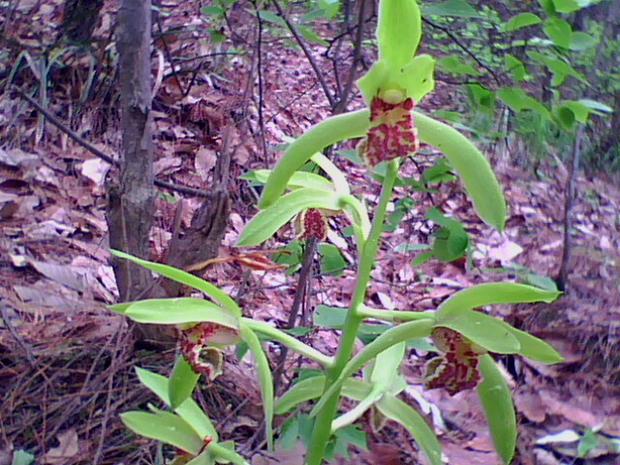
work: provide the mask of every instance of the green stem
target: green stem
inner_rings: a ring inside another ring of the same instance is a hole
[[[270,339],[279,342],[294,351],[308,358],[317,362],[326,368],[331,368],[334,363],[334,359],[305,344],[292,336],[263,322],[244,317],[241,319],[244,324],[255,332],[260,333],[266,336]]]
[[[338,352],[333,366],[328,370],[325,386],[325,391],[336,381],[352,354],[359,327],[363,317],[359,311],[364,301],[372,267],[378,250],[383,228],[388,204],[391,199],[399,165],[397,160],[389,162],[383,184],[380,199],[374,215],[370,232],[367,240],[363,246],[358,268],[356,286],[344,325]],[[325,405],[316,418],[308,454],[307,465],[320,465],[323,461],[326,448],[331,432],[331,426],[337,412],[340,397],[338,392]]]

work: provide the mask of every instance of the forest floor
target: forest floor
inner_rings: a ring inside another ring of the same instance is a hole
[[[146,391],[138,385],[133,369],[136,365],[167,373],[175,353],[134,350],[125,321],[105,309],[118,299],[107,241],[105,181],[119,173],[41,118],[8,85],[0,97],[0,298],[0,465],[10,464],[13,451],[34,452],[38,465],[161,463],[161,449],[127,432],[118,417],[124,411],[145,407]],[[245,25],[252,12],[239,11],[232,40],[240,54],[206,57],[198,69],[195,57],[214,52],[205,42],[197,2],[185,2],[161,23],[166,31],[177,26],[176,35],[156,38],[154,59],[155,97],[156,177],[200,189],[209,190],[223,126],[232,124],[235,150],[230,175],[232,212],[219,257],[238,256],[234,244],[244,223],[255,213],[256,191],[238,177],[250,169],[269,168],[280,154],[276,147],[332,113],[315,74],[300,50],[278,34],[266,35],[261,55],[263,92],[259,95],[254,30]],[[525,360],[509,360],[507,373],[514,391],[520,429],[518,463],[523,465],[618,464],[620,455],[620,190],[602,174],[577,177],[577,196],[573,208],[573,243],[568,292],[552,305],[496,306],[492,312],[552,343],[567,358],[564,364],[548,367]],[[393,309],[431,310],[453,293],[476,283],[505,279],[544,285],[558,272],[563,249],[564,189],[567,173],[561,162],[545,163],[535,177],[531,170],[512,167],[503,159],[498,165],[511,216],[502,235],[480,222],[456,182],[443,185],[429,196],[398,187],[397,199],[411,198],[416,202],[383,243],[367,298],[377,306]],[[120,152],[116,84],[109,62],[101,60],[94,83],[88,83],[89,53],[69,49],[47,76],[48,108],[108,155]],[[466,391],[451,397],[441,390],[423,390],[424,351],[415,349],[403,368],[409,385],[403,398],[423,412],[436,429],[451,465],[493,465],[498,463],[476,395]],[[260,436],[260,394],[249,361],[238,362],[230,352],[223,376],[198,390],[198,398],[225,437],[233,439],[254,464],[302,464],[299,451],[264,452]],[[232,260],[208,268],[204,276],[236,297],[247,315],[278,325],[286,323],[298,279],[281,270],[255,271]],[[59,2],[21,2],[12,19],[12,38],[31,53],[12,81],[30,94],[40,85],[29,67],[42,43],[51,43],[60,21]],[[474,241],[473,266],[432,261],[415,268],[416,246],[431,242],[433,227],[424,214],[434,205],[463,222]],[[368,451],[351,448],[352,459],[335,459],[334,463],[400,464],[425,463],[414,442],[400,428],[389,426],[376,433],[367,423]],[[339,278],[321,273],[317,265],[308,313],[316,312],[319,305],[347,307],[355,277],[349,266]],[[152,261],[164,261],[181,195],[162,192],[158,198],[152,237]],[[380,187],[361,166],[337,155],[334,160],[348,175],[353,191],[374,206]],[[336,331],[320,328],[307,337],[318,348],[332,354],[337,344]],[[341,234],[346,224],[335,218],[330,239],[350,262],[355,250]],[[95,37],[109,41],[115,3],[106,1]],[[454,99],[453,88],[443,86],[422,108],[430,113]],[[407,160],[402,170],[413,176],[419,166],[431,166],[439,155],[424,147],[416,163]],[[181,228],[188,226],[202,199],[185,196]],[[187,115],[201,104],[209,122],[197,127]],[[268,247],[280,248],[294,237],[293,229],[284,229]],[[297,360],[290,358],[285,370],[284,384],[297,373]],[[320,69],[331,70],[332,63],[313,48]],[[15,43],[6,43],[1,53],[15,58]],[[85,87],[92,85],[86,104],[76,103]],[[170,56],[186,71],[171,72]],[[269,346],[277,360],[278,346]],[[3,59],[7,71],[13,64]],[[358,96],[350,108],[361,104]]]

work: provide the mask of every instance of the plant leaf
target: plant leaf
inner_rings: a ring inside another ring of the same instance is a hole
[[[147,269],[167,278],[201,291],[213,299],[223,307],[240,318],[242,312],[240,308],[237,304],[230,296],[220,289],[212,284],[198,277],[179,269],[163,264],[147,261],[116,250],[110,250],[112,255],[128,260]]]
[[[504,322],[486,314],[472,310],[468,310],[445,322],[437,323],[436,326],[446,327],[458,332],[478,345],[492,352],[506,354],[518,353],[521,347],[518,340],[512,333]]]
[[[131,303],[124,311],[125,315],[136,322],[154,324],[178,324],[187,323],[210,322],[214,323],[234,329],[238,329],[238,319],[217,305],[205,300],[189,298],[176,298],[174,299],[150,299]],[[117,306],[113,305],[109,307],[113,310]]]
[[[310,159],[319,166],[330,178],[335,188],[336,192],[343,194],[350,194],[350,187],[344,174],[331,160],[321,153],[316,153]]]
[[[285,190],[291,176],[303,166],[315,153],[320,152],[326,147],[334,144],[342,140],[362,137],[367,133],[369,125],[369,113],[366,109],[331,117],[324,120],[311,128],[289,145],[284,155],[280,160],[270,175],[259,202],[259,208],[264,209],[275,203]]]
[[[291,177],[286,187],[290,189],[306,188],[325,189],[325,190],[334,189],[334,185],[331,181],[320,175],[302,171],[296,171]],[[252,170],[239,178],[241,179],[262,184],[266,183],[272,171],[267,169]]]
[[[203,441],[191,427],[183,420],[178,416],[169,412],[164,412],[152,413],[137,411],[132,411],[121,414],[121,419],[125,426],[134,432],[142,436],[160,441],[172,445],[193,455],[197,455],[200,451],[203,445]]]
[[[248,327],[245,324],[241,326],[241,337],[255,357],[261,390],[263,406],[266,439],[270,450],[273,450],[273,429],[272,425],[274,412],[274,391],[272,374],[267,357],[256,334]]]
[[[212,423],[208,417],[193,399],[189,398],[175,409],[176,413],[192,427],[201,438],[212,437],[217,441],[218,435]],[[167,406],[171,407],[168,391],[168,385],[169,381],[166,377],[141,368],[136,368],[136,372],[141,383],[149,389],[161,399]]]
[[[259,245],[268,239],[279,229],[297,214],[304,210],[311,208],[334,210],[340,210],[340,194],[331,191],[307,188],[302,188],[285,195],[267,208],[258,212],[245,227],[240,236],[237,243],[237,247],[248,246],[255,246]]]
[[[504,227],[506,216],[506,205],[502,190],[488,161],[476,147],[464,136],[456,130],[447,125],[415,111],[416,123],[421,141],[436,147],[443,152],[453,168],[457,171],[470,197],[479,216],[487,223],[501,231]]]
[[[541,23],[542,21],[538,16],[534,14],[529,12],[525,12],[512,17],[510,20],[501,27],[501,32],[512,32],[521,29],[525,27],[536,25]]]
[[[464,0],[447,0],[445,1],[424,6],[423,11],[424,15],[446,16],[468,18],[482,18],[483,16],[477,12],[477,10]]]
[[[522,284],[510,283],[489,283],[481,284],[465,289],[454,294],[440,305],[436,313],[436,319],[438,323],[443,322],[460,314],[469,310],[476,308],[494,304],[502,304],[529,303],[542,301],[548,303],[556,300],[561,293],[556,291],[543,290],[532,286]]]
[[[182,355],[178,355],[172,373],[168,382],[168,396],[170,400],[170,407],[175,410],[186,400],[191,396],[200,375],[196,373]]]
[[[434,321],[430,319],[404,323],[391,328],[380,335],[372,342],[366,346],[347,363],[336,380],[323,395],[320,401],[316,404],[311,413],[311,416],[315,416],[331,398],[339,392],[343,382],[380,353],[399,343],[410,339],[423,338],[429,336],[432,330]]]
[[[406,403],[392,395],[385,395],[376,405],[379,411],[387,418],[400,424],[406,428],[413,437],[430,461],[432,465],[442,465],[442,453],[441,446],[436,436],[421,415]]]
[[[527,358],[547,364],[553,364],[563,362],[564,358],[548,343],[530,334],[506,324],[509,328],[513,335],[519,342],[521,347],[519,351],[519,354]]]
[[[513,457],[515,449],[517,436],[516,417],[509,386],[494,361],[489,355],[485,353],[480,360],[480,367],[483,377],[483,381],[478,388],[478,392],[490,429],[496,450],[505,464],[509,464]]]

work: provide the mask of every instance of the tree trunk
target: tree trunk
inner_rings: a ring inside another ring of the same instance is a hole
[[[145,259],[149,259],[149,234],[153,219],[155,195],[153,165],[151,102],[151,68],[150,64],[151,40],[151,0],[122,0],[118,16],[116,40],[119,57],[119,69],[122,140],[122,156],[120,174],[120,184],[109,186],[109,200],[107,216],[111,247]],[[114,269],[121,300],[126,301],[144,298],[153,282],[150,272],[123,260],[114,260]],[[150,330],[155,328],[141,328],[142,338],[156,335]]]

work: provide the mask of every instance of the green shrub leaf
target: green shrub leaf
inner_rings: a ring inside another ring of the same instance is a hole
[[[170,407],[174,410],[178,408],[181,404],[191,396],[193,391],[200,376],[199,374],[195,373],[191,366],[187,362],[183,356],[179,355],[176,360],[171,376],[168,383],[168,393],[170,401]]]

